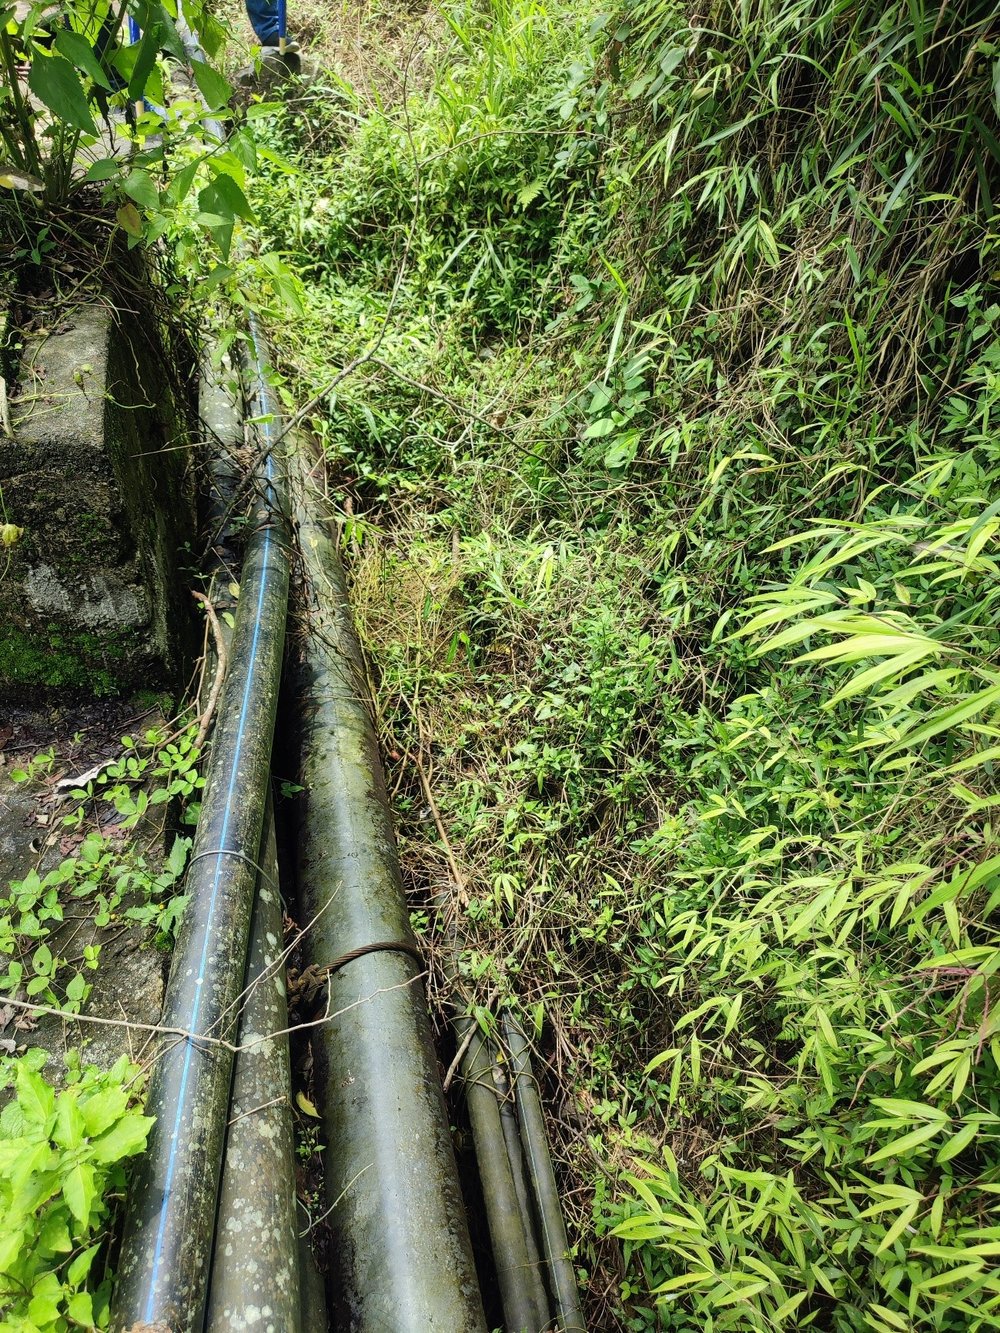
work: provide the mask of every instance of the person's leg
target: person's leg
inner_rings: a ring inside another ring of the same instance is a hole
[[[276,0],[245,0],[247,13],[255,33],[263,46],[273,46],[278,44],[278,10]]]
[[[110,6],[108,12],[102,16],[99,31],[94,46],[95,55],[107,77],[113,92],[119,92],[127,86],[127,80],[121,76],[116,68],[111,64],[111,60],[119,43],[119,35],[111,20]]]

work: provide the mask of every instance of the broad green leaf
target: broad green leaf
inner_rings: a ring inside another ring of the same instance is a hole
[[[202,61],[193,60],[191,66],[197,86],[210,110],[214,111],[227,106],[233,91],[232,85],[217,71],[211,66]]]
[[[831,708],[841,701],[867,691],[888,678],[902,675],[929,655],[925,648],[919,647],[888,658],[853,677],[824,704],[824,708]]]
[[[71,1296],[67,1303],[67,1312],[76,1323],[85,1328],[93,1327],[94,1321],[93,1299],[89,1292],[78,1292]]]
[[[70,1150],[77,1148],[84,1138],[84,1121],[75,1095],[71,1092],[64,1092],[59,1095],[56,1106],[56,1120],[52,1135],[53,1139],[60,1147]]]
[[[717,1275],[708,1271],[693,1271],[669,1279],[653,1288],[652,1294],[661,1295],[680,1290],[686,1287],[705,1283],[716,1279]]]
[[[741,1273],[728,1273],[724,1275],[727,1283],[737,1282],[740,1284],[728,1290],[721,1285],[713,1290],[710,1296],[711,1303],[717,1307],[725,1307],[740,1301],[748,1301],[769,1286],[769,1282],[754,1275]]]
[[[649,1061],[645,1067],[644,1073],[648,1074],[653,1072],[668,1060],[674,1059],[680,1055],[680,1050],[677,1048],[670,1048],[660,1053]]]
[[[868,1308],[875,1313],[882,1322],[891,1328],[899,1330],[903,1333],[910,1333],[910,1325],[899,1313],[895,1312],[880,1304],[874,1303]]]
[[[614,1228],[614,1234],[622,1239],[631,1240],[653,1240],[665,1237],[670,1234],[670,1227],[661,1221],[644,1217],[636,1217],[627,1220]]]
[[[92,1095],[82,1102],[81,1109],[88,1137],[96,1138],[121,1118],[127,1110],[128,1095],[121,1086],[112,1086]]]
[[[95,1200],[95,1183],[94,1168],[87,1163],[78,1163],[70,1168],[61,1178],[61,1182],[64,1196],[74,1217],[81,1227],[87,1224],[92,1206]]]
[[[111,84],[96,55],[94,49],[83,35],[69,28],[60,28],[55,37],[55,46],[57,51],[106,91],[111,91]]]
[[[940,1165],[945,1163],[957,1156],[972,1143],[982,1127],[974,1122],[965,1125],[942,1147],[935,1160]]]
[[[130,1112],[115,1125],[92,1143],[93,1159],[100,1164],[108,1164],[122,1160],[139,1152],[145,1148],[149,1130],[154,1120],[137,1112]]]
[[[59,1209],[48,1209],[39,1234],[39,1247],[51,1254],[68,1254],[74,1249],[67,1225],[65,1210]]]
[[[122,166],[120,160],[113,158],[104,158],[92,164],[86,174],[84,179],[88,181],[103,181],[117,178],[121,173]],[[73,793],[75,799],[84,799],[86,795],[85,791],[79,798]]]
[[[897,1119],[912,1119],[942,1123],[950,1120],[948,1114],[938,1108],[925,1103],[902,1099],[882,1098],[873,1098],[872,1104]]]
[[[191,838],[176,836],[173,841],[169,855],[165,864],[165,868],[176,880],[183,872],[191,845]],[[228,272],[223,276],[228,276]]]
[[[803,654],[792,660],[796,662],[820,661],[839,658],[847,663],[875,656],[896,655],[909,655],[915,652],[926,654],[942,652],[942,645],[918,635],[906,635],[888,631],[884,633],[853,634],[839,642],[826,645]]]
[[[73,66],[63,56],[57,55],[48,56],[36,54],[32,61],[28,81],[30,90],[53,114],[57,119],[74,129],[96,135],[96,129],[79,76]]]
[[[251,223],[255,220],[253,211],[243,191],[233,177],[224,173],[220,173],[215,176],[209,189],[214,191],[214,203],[200,205],[208,211],[214,211],[229,217],[238,217]]]
[[[610,434],[615,429],[615,423],[611,417],[604,417],[590,424],[583,433],[583,438],[587,439],[602,438]]]
[[[100,1249],[100,1244],[89,1247],[77,1256],[68,1267],[66,1276],[68,1283],[72,1286],[77,1286],[84,1282],[89,1274],[94,1259]]]
[[[180,203],[186,198],[195,181],[198,171],[202,164],[201,159],[196,159],[177,172],[167,189],[168,198],[175,203]]]
[[[16,1086],[18,1103],[28,1123],[34,1125],[46,1124],[55,1111],[55,1095],[53,1090],[39,1074],[30,1071],[21,1063],[17,1070]]]
[[[866,1164],[874,1164],[892,1157],[904,1157],[915,1148],[941,1133],[944,1124],[937,1122],[926,1123],[877,1150],[865,1159]]]
[[[978,692],[959,704],[933,712],[927,721],[905,732],[897,743],[889,748],[886,754],[893,754],[904,748],[912,749],[948,729],[960,726],[988,709],[1000,706],[1000,683]]]
[[[890,1248],[909,1226],[917,1213],[918,1205],[914,1203],[905,1208],[887,1232],[876,1250],[876,1254],[881,1254]]]
[[[947,1272],[923,1279],[916,1284],[920,1291],[925,1291],[951,1285],[966,1280],[975,1276],[982,1270],[983,1265],[981,1259],[973,1262],[967,1263]]]
[[[35,1294],[28,1304],[27,1311],[28,1317],[34,1324],[42,1327],[55,1324],[60,1314],[58,1297]]]
[[[147,172],[140,169],[133,169],[124,180],[121,187],[125,193],[143,207],[153,210],[159,206],[159,192],[156,185]]]
[[[133,61],[129,75],[128,96],[134,102],[141,100],[149,90],[148,85],[161,49],[164,30],[161,22],[155,22],[144,30],[138,48],[130,48],[121,55],[134,53]]]

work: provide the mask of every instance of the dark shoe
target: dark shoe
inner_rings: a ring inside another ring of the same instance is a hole
[[[288,36],[285,41],[284,51],[282,52],[277,39],[262,45],[262,58],[268,60],[279,59],[283,55],[297,55],[300,51],[300,43]]]

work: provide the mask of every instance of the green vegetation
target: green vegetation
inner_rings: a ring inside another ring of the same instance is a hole
[[[999,33],[993,5],[861,0],[625,0],[610,13],[537,0],[442,4],[439,27],[399,98],[364,96],[333,72],[282,113],[257,108],[225,152],[185,138],[164,183],[157,148],[108,175],[126,231],[172,242],[181,270],[204,272],[203,227],[222,257],[198,292],[241,288],[227,254],[237,219],[256,229],[286,312],[279,334],[289,394],[324,447],[342,515],[358,616],[371,658],[413,905],[434,932],[429,895],[447,884],[458,906],[469,1004],[518,1006],[560,1075],[547,1088],[593,1327],[636,1330],[970,1331],[1000,1327],[999,1227],[1000,1049],[997,792],[1000,727],[997,198]],[[23,1318],[87,1322],[67,1302],[86,1277],[75,1253],[102,1219],[62,1179],[97,1153],[101,1132],[64,1135],[60,1109],[30,1071],[16,1073],[18,1093],[40,1107],[0,1117],[31,1185],[65,1212],[69,1250],[25,1240],[34,1298],[58,1302]],[[52,55],[19,23],[0,45],[32,56],[35,94],[83,137],[102,85],[78,39]],[[5,150],[27,210],[74,187],[58,130],[52,180],[29,156],[47,122],[17,106],[13,84],[0,105]],[[51,989],[55,959],[31,939],[35,989]],[[98,849],[75,857],[64,883],[87,883]],[[37,920],[56,884],[21,884]],[[277,253],[301,276],[306,319],[289,318],[300,297]],[[216,106],[225,92],[204,70],[198,84]],[[29,1199],[25,1226],[46,1223]]]
[[[0,1116],[0,1205],[0,1305],[2,1329],[27,1333],[63,1333],[66,1329],[108,1327],[110,1280],[101,1277],[99,1259],[110,1209],[108,1199],[125,1186],[123,1162],[143,1150],[152,1120],[129,1106],[136,1096],[140,1071],[124,1056],[111,1070],[81,1069],[78,1061],[68,1061],[64,1088],[56,1093],[37,1072],[45,1052],[8,1062],[0,1075],[0,1089],[14,1089]]]
[[[77,969],[67,981],[63,974],[69,961],[53,948],[68,905],[85,900],[97,932],[115,922],[130,921],[156,928],[159,942],[168,947],[186,899],[172,892],[182,877],[192,839],[175,833],[162,867],[155,864],[160,859],[140,842],[123,842],[155,808],[172,806],[186,825],[197,822],[197,794],[205,782],[197,769],[198,757],[192,727],[174,736],[165,736],[160,729],[150,728],[141,739],[122,737],[122,757],[103,766],[81,786],[69,789],[72,807],[58,822],[75,851],[48,870],[31,868],[22,880],[11,882],[0,900],[0,955],[10,959],[0,977],[0,993],[37,997],[39,1002],[77,1013],[88,992],[84,970]],[[56,757],[51,749],[32,760],[26,768],[11,768],[10,778],[15,784],[30,783],[51,769]],[[98,967],[100,944],[84,944],[81,958],[86,970]],[[115,831],[109,836],[99,830],[111,818]]]
[[[48,1053],[40,1046],[16,1056],[14,1041],[4,1041],[0,1072],[0,1329],[27,1333],[64,1333],[68,1328],[107,1328],[111,1282],[108,1239],[125,1182],[123,1162],[143,1150],[151,1120],[138,1110],[146,1074],[124,1057],[109,1070],[82,1068],[79,1053],[71,1051],[54,1087]],[[140,737],[122,736],[122,754],[68,790],[69,810],[57,822],[61,842],[74,850],[54,863],[51,854],[0,895],[0,1003],[5,1029],[23,1006],[37,1005],[78,1014],[88,997],[103,943],[133,922],[152,931],[159,946],[168,948],[187,898],[177,893],[192,839],[174,831],[166,858],[153,848],[165,836],[151,821],[156,806],[182,824],[195,822],[201,785],[193,726],[173,735],[151,727]],[[46,783],[57,760],[51,749],[8,771],[11,783],[27,785]],[[32,1014],[22,1014],[26,1029],[33,1025]]]
[[[106,0],[40,0],[24,6],[0,0],[0,240],[7,261],[25,270],[42,269],[58,289],[67,258],[109,287],[116,283],[106,250],[108,228],[124,233],[129,246],[160,243],[165,286],[176,301],[194,292],[197,302],[224,291],[235,306],[244,306],[251,292],[258,305],[273,297],[296,304],[294,282],[275,256],[245,255],[230,262],[233,233],[242,221],[254,220],[246,194],[247,172],[257,164],[257,149],[252,124],[240,124],[230,105],[235,90],[217,66],[226,30],[199,0],[191,0],[183,7],[183,21],[197,36],[205,59],[190,58],[178,27],[179,6],[154,0],[130,0],[117,6]],[[172,76],[178,65],[186,68],[186,87]],[[139,37],[130,43],[128,21],[138,24]],[[69,291],[78,296],[78,282],[68,282]]]
[[[13,625],[0,629],[0,653],[2,657],[4,678],[14,686],[50,686],[89,691],[99,697],[116,694],[121,691],[121,673],[116,664],[135,650],[134,636],[123,632],[117,643],[85,631],[69,632],[56,625],[49,626],[47,646],[39,647],[32,636]]]
[[[371,658],[414,906],[458,873],[469,1002],[519,1004],[560,1071],[549,1091],[594,1328],[658,1329],[974,1330],[1000,1327],[993,1198],[1000,1189],[996,785],[1000,714],[998,372],[995,205],[1000,179],[995,75],[1000,39],[992,6],[834,0],[758,0],[705,7],[641,0],[606,14],[532,0],[447,5],[424,80],[395,105],[364,100],[341,78],[310,90],[307,124],[290,112],[268,132],[303,174],[270,174],[253,200],[267,234],[304,277],[308,318],[280,331],[291,402],[308,402],[342,503],[357,612]]]
[[[145,167],[166,161],[162,143],[143,150],[144,139],[165,133],[173,147],[205,136],[199,130],[199,106],[194,100],[174,105],[169,116],[164,109],[168,100],[163,55],[183,63],[187,56],[176,25],[176,6],[169,9],[155,0],[137,0],[117,7],[104,0],[71,0],[55,9],[46,2],[17,6],[7,0],[0,7],[0,64],[5,78],[0,90],[0,184],[17,193],[29,210],[37,197],[47,205],[60,204],[90,182],[110,182],[120,192],[120,224],[137,237],[142,230],[135,204],[154,210],[159,200]],[[211,109],[224,108],[233,89],[209,63],[202,61],[192,67],[196,85]],[[132,136],[141,150],[139,163],[100,154],[110,146],[100,138],[113,122],[112,110],[121,131]],[[223,32],[198,3],[186,6],[185,17],[214,56]],[[129,39],[126,16],[136,22],[142,36],[133,44]],[[123,112],[139,107],[126,131]]]

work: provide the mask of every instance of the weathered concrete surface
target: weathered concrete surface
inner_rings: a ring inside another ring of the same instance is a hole
[[[190,612],[186,583],[179,568],[194,527],[194,503],[186,425],[170,390],[155,335],[143,329],[156,321],[122,316],[103,303],[94,302],[53,312],[53,326],[7,334],[20,343],[15,389],[9,403],[13,439],[0,435],[0,483],[8,520],[25,531],[8,553],[11,562],[0,582],[0,701],[22,697],[41,687],[77,687],[99,695],[125,692],[135,685],[169,684],[177,671]]]

